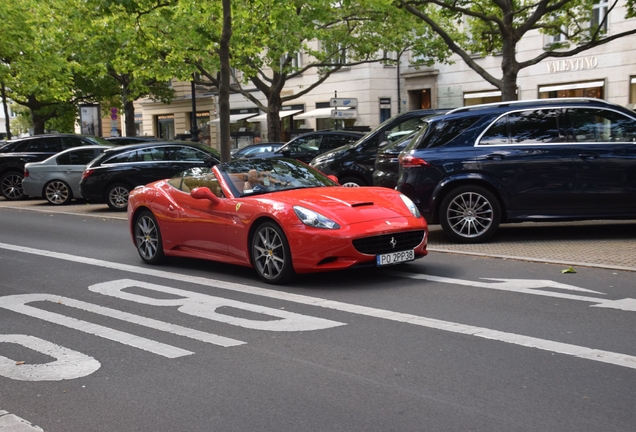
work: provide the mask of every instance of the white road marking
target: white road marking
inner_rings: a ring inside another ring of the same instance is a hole
[[[15,415],[3,410],[0,410],[0,432],[43,432],[45,431],[41,428],[33,425],[29,422]]]
[[[94,358],[33,336],[23,335],[6,335],[0,334],[0,343],[12,343],[17,344],[57,359],[52,362],[41,364],[17,364],[20,359],[10,359],[0,355],[0,376],[21,381],[56,381],[80,378],[91,374],[100,368],[101,364]]]
[[[597,303],[589,307],[609,308],[627,311],[636,311],[636,299],[627,298],[616,300],[610,300],[599,298],[583,296],[551,291],[539,290],[535,288],[555,288],[563,290],[577,291],[602,295],[606,295],[604,293],[590,290],[549,280],[500,279],[498,278],[482,278],[486,280],[500,281],[494,283],[474,281],[441,277],[423,274],[393,271],[388,270],[383,273],[390,275],[413,279],[467,286],[506,291],[581,301],[592,303]]]
[[[257,330],[278,331],[308,331],[319,330],[347,325],[343,323],[277,309],[212,296],[160,285],[127,279],[122,279],[89,286],[89,290],[106,295],[113,296],[125,300],[156,306],[179,306],[178,310],[183,313],[241,327]],[[219,307],[229,307],[278,318],[274,320],[255,320],[236,317],[216,312]],[[160,299],[129,293],[123,290],[136,287],[182,297],[178,299]]]
[[[50,294],[26,294],[0,297],[2,301],[0,307],[73,328],[76,323],[81,325],[76,329],[127,344],[137,344],[139,348],[146,349],[147,341],[154,342],[144,338],[113,330],[113,333],[106,331],[111,329],[54,313],[45,311],[25,304],[40,301],[48,301],[79,309],[158,330],[225,347],[237,346],[246,343],[241,341],[164,322],[77,300]],[[178,350],[185,355],[193,354],[188,351]]]
[[[568,355],[575,357],[636,369],[636,357],[624,354],[557,342],[489,329],[395,312],[355,305],[295,294],[280,292],[246,285],[146,268],[60,253],[1,243],[0,248],[8,250],[91,265],[106,268],[162,278],[250,294],[325,308],[415,325],[514,344]]]

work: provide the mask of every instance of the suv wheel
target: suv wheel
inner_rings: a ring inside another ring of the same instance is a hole
[[[18,172],[12,172],[14,171],[3,174],[0,178],[0,190],[3,197],[7,200],[18,200],[26,198],[22,186],[23,174]]]
[[[340,182],[341,186],[346,187],[356,187],[365,186],[364,182],[355,177],[344,177]]]
[[[441,202],[439,217],[440,223],[444,232],[451,240],[463,243],[481,243],[491,237],[498,228],[501,218],[501,207],[495,195],[487,189],[479,186],[466,185],[456,188],[450,191]]]
[[[117,183],[109,187],[106,192],[106,202],[110,209],[117,211],[126,211],[128,204],[129,190],[127,186],[121,183]]]

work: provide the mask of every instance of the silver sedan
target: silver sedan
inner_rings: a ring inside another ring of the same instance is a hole
[[[65,150],[41,162],[26,163],[22,184],[25,195],[44,198],[50,203],[56,205],[68,204],[73,198],[77,199],[82,197],[80,192],[79,185],[85,165],[109,148],[108,146],[95,145],[77,147]]]

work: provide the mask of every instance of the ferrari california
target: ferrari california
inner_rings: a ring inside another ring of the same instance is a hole
[[[335,180],[299,161],[290,159],[244,159],[218,164],[211,167],[193,167],[168,179],[136,187],[129,195],[128,218],[132,239],[142,260],[150,264],[160,263],[166,256],[199,258],[252,267],[265,282],[277,284],[287,282],[296,274],[337,270],[366,265],[380,267],[411,261],[427,254],[427,224],[412,201],[397,191],[385,188],[349,188],[340,186]]]

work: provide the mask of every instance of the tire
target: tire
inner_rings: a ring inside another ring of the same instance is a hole
[[[0,178],[0,191],[2,195],[6,200],[11,201],[19,200],[27,198],[22,187],[23,173],[15,171],[11,171],[3,174]]]
[[[139,254],[143,261],[149,264],[158,264],[163,261],[165,257],[162,242],[162,238],[160,230],[155,217],[150,211],[146,210],[139,214],[135,221],[134,230],[134,238],[136,247]]]
[[[44,196],[49,203],[55,205],[63,205],[67,204],[71,201],[72,197],[72,193],[70,188],[68,184],[60,180],[54,180],[49,182],[45,185],[44,192]]]
[[[339,183],[344,187],[356,187],[365,186],[366,184],[362,181],[359,179],[355,177],[346,177],[339,181]]]
[[[289,281],[295,276],[290,249],[285,235],[280,227],[276,224],[272,222],[265,222],[257,227],[252,238],[250,250],[253,265],[261,279],[270,284],[281,284]]]
[[[501,218],[501,206],[495,195],[487,189],[479,186],[465,185],[452,190],[442,200],[439,212],[439,220],[445,235],[452,240],[461,243],[478,243],[483,242],[490,238],[498,228]]]
[[[110,209],[116,211],[126,211],[128,204],[129,189],[126,185],[121,183],[110,185],[106,192],[106,202]]]

